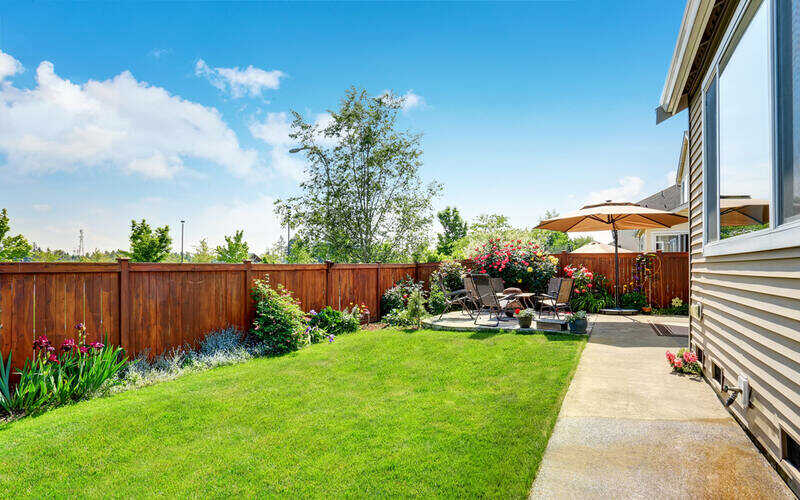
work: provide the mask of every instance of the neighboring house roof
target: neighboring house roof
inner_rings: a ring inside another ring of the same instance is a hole
[[[569,253],[577,253],[581,254],[588,253],[614,253],[614,247],[610,245],[604,243],[596,242],[591,242],[576,249]],[[619,253],[632,253],[631,250],[619,247]]]
[[[672,211],[680,205],[681,197],[681,190],[679,185],[675,184],[652,195],[638,202],[639,205],[650,208],[668,211]]]

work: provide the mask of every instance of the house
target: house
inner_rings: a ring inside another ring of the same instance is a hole
[[[627,230],[619,231],[619,246],[628,250],[639,252],[652,252],[656,251],[673,252],[688,252],[688,223],[683,223],[668,229]],[[688,205],[688,133],[684,133],[676,176],[673,184],[666,188],[636,203],[641,206],[673,212],[686,216],[686,209]]]
[[[688,202],[690,266],[690,346],[697,353],[710,384],[724,400],[737,396],[728,408],[770,456],[795,492],[800,494],[800,42],[800,2],[796,0],[688,0],[656,115],[657,123],[688,109]]]

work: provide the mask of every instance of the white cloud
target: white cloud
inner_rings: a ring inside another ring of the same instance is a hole
[[[235,98],[239,98],[248,94],[252,97],[259,97],[265,89],[278,89],[280,85],[280,79],[287,75],[279,70],[267,71],[257,68],[251,65],[244,69],[236,68],[225,68],[221,67],[211,68],[203,59],[199,59],[195,66],[195,75],[205,78],[215,87],[222,91],[228,91]]]
[[[44,212],[48,212],[52,209],[51,205],[47,204],[33,204],[32,206],[34,210],[34,211],[44,213]]]
[[[10,55],[5,53],[0,50],[0,83],[2,83],[5,78],[12,76],[25,70],[20,62]]]
[[[151,50],[148,54],[150,56],[156,59],[160,59],[162,57],[171,53],[173,53],[171,49],[160,48],[156,48]]]
[[[402,97],[403,102],[402,106],[404,111],[407,111],[419,107],[424,107],[426,104],[425,99],[421,96],[413,92],[413,90],[408,90]]]
[[[677,172],[678,171],[673,169],[666,174],[665,183],[665,187],[669,187],[673,185],[675,185],[676,181]]]
[[[640,197],[644,183],[643,179],[633,176],[628,176],[619,179],[619,186],[598,191],[590,192],[587,199],[587,204],[601,203],[609,200],[622,202],[635,201]]]
[[[8,85],[0,87],[0,151],[6,155],[6,165],[21,172],[50,172],[92,167],[106,167],[117,168],[124,172],[155,178],[168,178],[185,169],[182,163],[189,158],[203,160],[222,167],[237,176],[253,175],[258,165],[257,152],[241,148],[235,133],[225,123],[216,109],[183,99],[161,88],[137,81],[128,70],[106,81],[90,80],[83,84],[76,84],[57,75],[51,62],[44,61],[36,68],[36,88],[24,89]]]
[[[279,112],[277,113],[267,113],[266,119],[262,122],[255,122],[250,125],[249,129],[252,135],[272,146],[286,146],[290,144],[291,140],[289,136],[291,129],[291,125],[286,112]]]
[[[206,237],[211,247],[221,244],[225,235],[229,235],[240,229],[244,231],[244,239],[248,242],[251,252],[262,253],[282,235],[279,219],[274,215],[274,199],[269,196],[263,195],[251,200],[239,200],[207,206],[196,216],[187,219],[186,229],[187,233],[186,245],[189,249],[201,239]],[[172,233],[178,235],[176,242],[179,249],[180,241],[179,233]]]

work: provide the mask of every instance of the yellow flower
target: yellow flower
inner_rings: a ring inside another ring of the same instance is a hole
[[[529,273],[533,271],[533,269],[530,265],[528,268],[527,266],[527,270]]]
[[[520,279],[518,279],[518,283],[522,283],[522,280]]]

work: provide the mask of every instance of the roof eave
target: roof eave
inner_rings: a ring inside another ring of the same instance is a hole
[[[714,0],[688,0],[683,16],[677,40],[658,107],[656,109],[656,123],[660,123],[688,107],[688,99],[684,93],[684,89],[703,34],[714,5]]]

